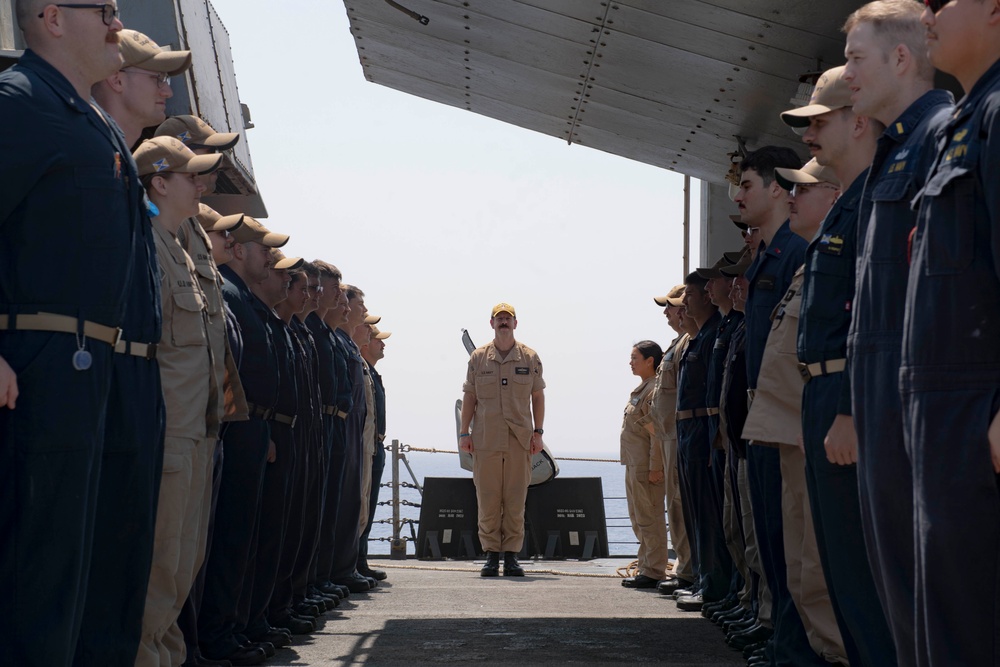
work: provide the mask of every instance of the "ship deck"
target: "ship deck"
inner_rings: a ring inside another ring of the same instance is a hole
[[[428,665],[432,664],[529,665],[578,664],[623,665],[642,662],[669,665],[735,666],[744,664],[741,654],[725,645],[722,631],[696,612],[680,612],[672,601],[654,591],[622,588],[616,569],[628,565],[629,559],[601,559],[590,561],[521,561],[527,573],[524,578],[481,578],[478,573],[483,561],[440,561],[371,559],[372,566],[387,571],[389,578],[368,594],[352,595],[335,610],[325,614],[315,634],[296,638],[291,648],[280,649],[266,665]]]

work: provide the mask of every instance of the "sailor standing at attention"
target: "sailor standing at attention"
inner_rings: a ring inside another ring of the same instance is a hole
[[[639,377],[641,382],[632,392],[625,408],[620,439],[620,459],[626,470],[625,483],[629,517],[638,542],[638,575],[621,580],[622,585],[629,588],[654,588],[665,578],[668,560],[666,524],[664,520],[665,506],[663,456],[660,440],[645,427],[654,419],[651,410],[650,395],[654,389],[657,370],[663,357],[662,349],[654,341],[644,340],[632,347],[629,364],[633,374]]]
[[[504,551],[504,576],[524,576],[516,558],[523,544],[525,503],[531,468],[531,456],[542,450],[544,407],[542,364],[534,350],[514,340],[517,323],[515,309],[509,304],[501,303],[492,308],[490,324],[495,332],[494,341],[473,351],[468,367],[461,416],[460,449],[473,454],[473,473],[477,494],[479,538],[488,560],[480,572],[483,577],[499,575],[499,552]]]
[[[921,667],[949,665],[1000,665],[996,636],[1000,613],[996,588],[1000,566],[1000,348],[995,344],[1000,336],[1000,161],[1000,0],[929,0],[922,15],[931,65],[957,78],[965,93],[948,121],[937,129],[936,159],[914,203],[918,211],[906,297],[899,382],[904,418],[904,442],[912,464],[915,540],[915,663]],[[970,576],[970,585],[958,597],[943,584],[944,578]]]

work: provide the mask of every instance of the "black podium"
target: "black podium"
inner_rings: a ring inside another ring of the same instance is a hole
[[[526,535],[521,557],[539,556],[548,559],[574,558],[583,560],[608,557],[607,529],[601,478],[561,478],[528,489],[526,508]],[[423,559],[473,559],[482,555],[477,526],[477,504],[474,484],[471,478],[430,478],[425,478],[416,546],[416,557]]]

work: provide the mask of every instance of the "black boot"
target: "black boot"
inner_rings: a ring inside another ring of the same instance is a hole
[[[486,562],[480,572],[481,577],[495,577],[499,575],[499,552],[487,552],[486,557]]]
[[[504,576],[511,576],[522,577],[525,575],[524,571],[517,561],[517,554],[513,552],[504,552]]]

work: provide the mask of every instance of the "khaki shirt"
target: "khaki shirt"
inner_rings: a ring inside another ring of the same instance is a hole
[[[787,292],[772,314],[772,324],[762,359],[755,396],[751,404],[742,435],[743,439],[769,443],[796,445],[802,432],[801,410],[804,382],[798,368],[797,347],[798,324],[801,306],[801,288],[804,277],[804,270],[801,266],[794,275]]]
[[[531,393],[545,389],[542,364],[534,350],[520,343],[516,343],[503,360],[497,352],[494,343],[490,343],[474,350],[471,356],[463,391],[471,393],[476,397],[477,403],[472,427],[472,437],[475,449],[482,451],[503,451],[508,449],[508,431],[512,432],[524,449],[530,449],[530,441],[533,429],[533,418],[531,412]]]
[[[166,436],[173,437],[199,439],[214,437],[218,430],[217,389],[214,375],[212,354],[209,344],[205,298],[197,280],[195,266],[176,238],[154,219],[152,224],[161,280],[162,337],[158,345],[157,354],[166,409]]]
[[[621,444],[620,457],[621,464],[635,466],[641,469],[652,471],[663,471],[662,449],[660,439],[649,432],[645,426],[652,418],[650,396],[654,388],[655,376],[645,380],[631,392],[630,398],[625,408],[620,439]]]
[[[231,352],[227,334],[221,285],[223,281],[211,253],[212,244],[207,234],[196,219],[188,219],[179,229],[177,239],[194,263],[200,286],[205,296],[209,327],[208,332],[214,362],[213,367],[216,374],[216,383],[221,394],[218,398],[218,422],[248,420],[247,401],[240,382],[237,367]]]
[[[366,416],[363,428],[363,450],[366,457],[371,458],[375,452],[377,438],[376,413],[376,409],[374,395],[374,386],[368,363],[364,360],[362,365],[364,388],[367,409]]]
[[[677,440],[676,422],[677,382],[678,364],[684,353],[690,338],[688,334],[683,334],[674,340],[665,352],[657,371],[652,389],[649,394],[651,409],[652,420],[656,437],[662,441],[668,440],[673,441]]]

